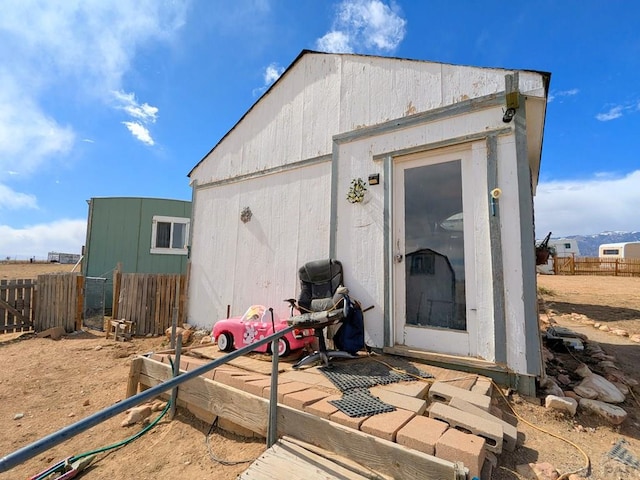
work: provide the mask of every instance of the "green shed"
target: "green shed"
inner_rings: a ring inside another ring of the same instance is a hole
[[[119,263],[122,273],[184,274],[186,270],[189,250],[188,245],[191,220],[191,202],[171,199],[123,197],[89,199],[87,232],[83,262],[83,274],[87,277],[97,277],[106,278],[105,307],[109,311],[112,307],[112,282],[114,270]]]

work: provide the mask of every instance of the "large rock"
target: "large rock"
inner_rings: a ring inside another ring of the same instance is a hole
[[[546,377],[540,381],[540,385],[544,391],[548,395],[554,395],[560,397],[565,396],[561,388],[552,377]]]
[[[575,399],[567,397],[560,397],[553,395],[548,395],[545,399],[545,408],[552,409],[568,413],[572,416],[574,416],[578,407],[578,403]]]
[[[582,364],[576,369],[576,373],[583,378],[582,382],[574,388],[574,391],[583,398],[593,399],[609,403],[623,403],[626,397],[609,381],[603,377],[590,371],[586,365]],[[592,393],[594,390],[598,394],[594,397]]]
[[[597,415],[605,419],[614,425],[619,425],[624,422],[627,416],[627,412],[620,407],[596,400],[592,400],[584,398],[580,400],[579,405],[580,409]]]

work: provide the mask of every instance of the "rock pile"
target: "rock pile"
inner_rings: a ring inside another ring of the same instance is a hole
[[[597,415],[610,424],[619,425],[627,418],[627,412],[619,406],[630,392],[628,388],[639,385],[636,380],[625,375],[616,365],[616,358],[605,353],[598,343],[589,341],[587,337],[565,328],[549,325],[547,329],[550,335],[545,335],[546,345],[543,350],[547,376],[542,380],[540,385],[546,395],[545,407],[560,411],[572,416],[578,411]],[[562,351],[573,350],[583,361],[575,368],[568,368],[558,356],[553,354],[552,349]],[[598,373],[594,372],[586,363],[592,366]]]

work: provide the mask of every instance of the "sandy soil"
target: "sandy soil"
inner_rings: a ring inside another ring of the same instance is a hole
[[[10,336],[0,336],[0,403],[3,409],[0,418],[0,452],[2,456],[114,403],[124,397],[131,358],[137,354],[165,348],[164,338],[146,338],[120,343],[89,332],[81,332],[56,341],[29,336],[12,340]],[[630,443],[625,447],[633,454],[640,457],[640,406],[632,395],[621,406],[630,413],[623,426],[613,427],[595,418],[581,414],[571,418],[549,412],[537,402],[512,395],[511,405],[521,417],[557,436],[571,440],[573,446],[547,433],[543,433],[520,421],[517,425],[525,443],[513,453],[503,453],[493,475],[495,479],[516,479],[515,465],[531,462],[550,462],[562,473],[583,467],[585,460],[578,447],[588,455],[592,464],[590,479],[639,479],[638,471],[606,457],[614,443],[622,438]],[[84,477],[98,480],[107,479],[206,478],[233,479],[249,464],[225,466],[213,460],[205,442],[209,426],[179,409],[175,421],[162,420],[147,434],[134,442],[109,454],[101,454]],[[630,333],[640,333],[640,278],[539,276],[539,287],[551,317],[563,325],[582,331],[600,343],[606,352],[617,357],[619,366],[629,375],[639,380],[637,372],[639,346],[626,338],[602,332],[565,314],[582,313],[595,320],[626,328]],[[120,415],[43,453],[0,476],[2,480],[29,477],[43,470],[55,461],[122,440],[141,429],[139,425],[123,429]],[[213,456],[229,461],[255,459],[265,448],[263,439],[247,439],[216,430],[209,438]],[[557,354],[570,370],[581,360],[579,353]],[[0,279],[6,274],[5,265],[0,264]],[[24,273],[16,278],[26,278],[37,273]],[[635,397],[640,397],[640,387],[636,387]]]
[[[50,273],[59,273],[76,271],[80,271],[80,265],[74,270],[74,265],[43,262],[38,263],[20,262],[8,262],[2,261],[0,264],[0,280],[9,279],[32,279],[37,278],[38,275]]]

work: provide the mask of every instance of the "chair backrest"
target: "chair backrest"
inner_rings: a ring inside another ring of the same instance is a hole
[[[300,268],[298,273],[301,284],[301,292],[298,301],[299,306],[309,311],[322,311],[327,310],[335,304],[334,299],[335,294],[338,287],[343,284],[343,279],[342,264],[338,260],[330,259],[324,259],[306,263]]]

